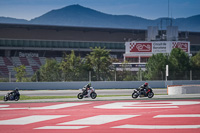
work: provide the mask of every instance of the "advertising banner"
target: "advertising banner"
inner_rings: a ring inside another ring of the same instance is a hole
[[[152,52],[152,43],[146,42],[131,42],[130,45],[130,52]]]
[[[169,46],[167,42],[154,42],[153,45],[153,53],[167,53],[168,52],[168,48]]]
[[[190,51],[189,50],[188,46],[189,48],[189,42],[179,42],[175,41],[177,42],[172,42],[172,49],[175,48],[179,48],[186,52]]]
[[[158,53],[170,53],[173,48],[179,48],[188,53],[190,53],[190,42],[178,41],[160,41],[144,42],[138,42],[132,41],[134,42],[127,42],[125,43],[126,47],[126,53],[131,53],[140,54],[144,53],[148,54],[147,53],[151,54]]]

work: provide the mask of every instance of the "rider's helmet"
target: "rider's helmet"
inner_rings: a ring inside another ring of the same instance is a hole
[[[91,86],[91,83],[88,83],[89,86]]]
[[[149,85],[148,84],[146,81],[144,85],[145,87]]]
[[[18,91],[19,90],[17,86],[15,89],[15,91]]]

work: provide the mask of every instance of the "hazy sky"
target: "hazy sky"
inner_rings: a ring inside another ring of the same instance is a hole
[[[0,0],[0,16],[9,17],[11,17],[23,19],[27,19],[29,20],[42,15],[54,9],[57,9],[74,4],[77,4],[90,8],[100,11],[104,13],[116,15],[128,15],[137,16],[150,19],[156,19],[160,17],[167,17],[168,15],[168,0]],[[194,15],[200,14],[200,0],[169,0],[170,17],[172,16],[173,18],[188,17]]]

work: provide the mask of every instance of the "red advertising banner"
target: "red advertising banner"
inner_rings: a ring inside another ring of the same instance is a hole
[[[131,44],[130,42],[130,52],[152,52],[152,43],[148,43],[150,42],[147,43],[143,42],[144,43],[139,42],[141,43],[132,42]]]
[[[188,42],[172,42],[172,48],[179,48],[186,52],[188,52],[188,44],[189,46]]]

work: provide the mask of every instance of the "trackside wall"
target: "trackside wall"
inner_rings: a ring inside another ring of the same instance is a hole
[[[17,87],[21,90],[56,90],[75,89],[79,89],[81,88],[89,82],[3,82],[1,83],[0,84],[0,90],[12,90]],[[200,80],[193,81],[187,80],[189,81],[97,81],[91,82],[93,87],[97,89],[128,89],[137,88],[146,82],[148,82],[150,87],[155,88],[166,88],[168,84],[169,85],[185,85],[189,84],[191,85],[200,84]]]
[[[173,95],[188,94],[195,94],[200,93],[200,85],[169,85],[167,89],[168,89],[168,95]]]

